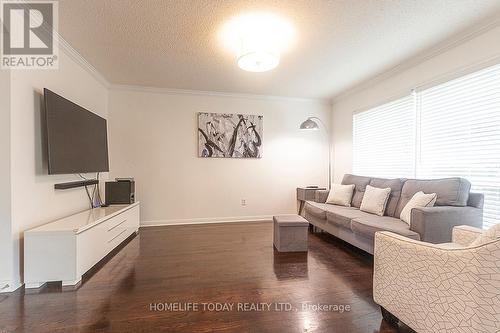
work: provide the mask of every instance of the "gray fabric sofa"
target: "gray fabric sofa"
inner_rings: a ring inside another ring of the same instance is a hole
[[[451,178],[427,180],[409,179],[387,179],[358,176],[346,174],[342,180],[342,184],[355,184],[351,207],[339,206],[325,203],[328,195],[328,190],[317,191],[315,201],[306,201],[305,212],[305,218],[313,225],[373,255],[374,241],[376,231],[390,231],[414,239],[432,243],[443,243],[450,242],[452,237],[452,230],[454,226],[465,225],[481,228],[482,222],[484,195],[470,192],[471,183],[462,178]],[[359,209],[367,185],[382,188],[390,187],[391,191],[384,217],[364,212]],[[427,193],[437,193],[437,199],[434,207],[413,208],[411,212],[411,226],[399,219],[401,211],[412,197],[418,190]]]

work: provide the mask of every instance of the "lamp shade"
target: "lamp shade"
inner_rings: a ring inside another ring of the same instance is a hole
[[[300,129],[305,130],[318,130],[319,128],[318,124],[315,121],[310,118],[309,118],[303,122],[300,126]]]

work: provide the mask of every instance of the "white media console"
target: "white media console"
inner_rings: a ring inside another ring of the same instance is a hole
[[[138,232],[139,226],[139,215],[140,207],[138,202],[130,205],[117,205],[85,211],[29,230],[24,233],[24,279],[26,288],[38,288],[47,282],[62,281],[63,286],[76,284],[81,281],[82,275],[131,235]]]

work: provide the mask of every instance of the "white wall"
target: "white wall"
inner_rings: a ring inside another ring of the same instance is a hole
[[[0,291],[10,279],[12,275],[12,253],[13,247],[11,227],[11,193],[10,170],[10,78],[10,71],[4,70],[0,70],[0,150],[1,154],[0,165],[0,175],[1,179],[0,186]]]
[[[88,71],[81,63],[68,55],[65,51],[61,49],[58,70],[18,70],[12,71],[11,80],[11,136],[12,231],[16,244],[14,256],[14,284],[21,279],[22,271],[22,231],[45,223],[55,219],[87,209],[89,205],[84,188],[61,191],[54,191],[54,183],[78,180],[75,175],[52,176],[47,174],[47,168],[42,137],[42,103],[43,87],[47,88],[102,116],[107,117],[107,105],[108,91],[105,85]]]
[[[176,94],[122,90],[111,90],[109,108],[111,177],[135,177],[142,213],[141,220],[143,224],[156,224],[262,218],[281,213],[292,213],[296,211],[295,188],[301,185],[315,184],[327,185],[327,139],[323,131],[299,131],[298,126],[309,116],[317,116],[329,123],[330,107],[323,102],[286,99],[256,98],[189,94]],[[205,159],[197,157],[197,112],[209,112],[259,114],[264,116],[263,155],[262,159]],[[248,206],[241,206],[241,199],[245,199]]]
[[[404,70],[396,72],[392,75],[382,80],[375,80],[363,89],[356,89],[354,93],[349,94],[334,101],[332,106],[333,114],[332,121],[334,154],[333,161],[334,179],[339,182],[345,173],[351,172],[352,168],[352,116],[354,112],[369,108],[409,93],[414,88],[425,85],[430,85],[484,66],[500,62],[500,27],[496,26],[491,29],[461,43],[448,48],[433,56]],[[402,64],[402,68],[409,67]]]

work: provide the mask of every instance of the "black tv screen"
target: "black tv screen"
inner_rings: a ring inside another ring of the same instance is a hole
[[[48,89],[44,89],[44,96],[46,120],[46,132],[48,156],[48,170],[49,174],[65,174],[99,172],[105,172],[109,170],[107,135],[107,123],[105,119],[66,99],[53,92]]]

